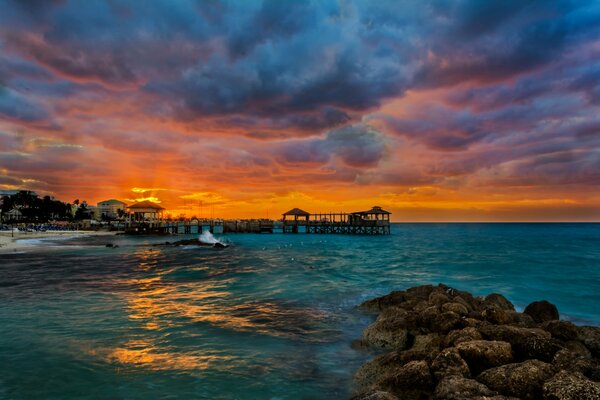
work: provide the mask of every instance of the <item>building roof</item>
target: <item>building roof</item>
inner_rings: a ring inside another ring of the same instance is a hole
[[[289,215],[296,216],[310,216],[311,214],[305,211],[298,208],[294,208],[290,210],[283,214],[285,216]]]
[[[378,206],[373,206],[370,210],[366,211],[353,212],[352,214],[360,214],[364,215],[369,214],[392,214]]]
[[[103,204],[125,204],[124,202],[114,199],[108,199],[110,200],[105,200],[98,203],[98,205]]]
[[[147,200],[139,202],[138,202],[128,206],[127,208],[132,209],[149,209],[164,210],[165,208],[157,204]]]

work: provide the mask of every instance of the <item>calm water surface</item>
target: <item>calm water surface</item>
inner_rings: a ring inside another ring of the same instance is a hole
[[[501,291],[520,309],[533,300],[547,299],[558,305],[563,317],[585,324],[600,325],[600,224],[402,224],[394,226],[391,237],[366,237],[302,235],[228,235],[234,246],[224,250],[200,248],[170,248],[150,246],[162,239],[135,237],[94,237],[42,242],[38,250],[0,256],[0,399],[320,399],[349,397],[352,373],[372,355],[350,349],[350,343],[373,318],[356,310],[355,305],[368,298],[419,284],[442,282],[480,295]],[[120,245],[116,250],[103,247],[107,241]]]

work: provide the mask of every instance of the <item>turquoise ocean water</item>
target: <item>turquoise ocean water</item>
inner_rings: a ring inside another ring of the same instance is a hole
[[[36,250],[18,254],[0,254],[0,399],[324,399],[347,398],[350,394],[352,372],[373,355],[352,349],[349,345],[374,318],[354,308],[365,299],[419,284],[442,282],[481,295],[499,291],[521,308],[533,300],[546,299],[557,305],[563,317],[581,324],[600,325],[600,224],[394,224],[392,236],[368,237],[324,235],[227,235],[233,246],[227,249],[151,247],[164,237],[95,237],[39,242]],[[103,247],[108,241],[120,245],[117,249]]]

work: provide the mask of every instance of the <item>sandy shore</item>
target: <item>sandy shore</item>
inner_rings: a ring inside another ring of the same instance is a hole
[[[58,231],[36,232],[27,232],[15,231],[13,236],[10,231],[0,231],[0,253],[5,253],[9,252],[22,251],[27,249],[31,249],[34,245],[22,242],[23,239],[37,239],[41,238],[48,239],[85,236],[113,236],[118,232],[94,231],[80,231]]]

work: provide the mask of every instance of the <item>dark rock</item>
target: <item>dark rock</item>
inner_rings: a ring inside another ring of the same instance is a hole
[[[554,370],[551,365],[537,360],[528,360],[522,363],[509,364],[489,369],[481,373],[476,379],[490,388],[497,391],[503,395],[514,396],[524,399],[536,399],[542,397],[542,388],[545,381],[554,375]]]
[[[410,288],[406,291],[407,295],[411,296],[420,300],[428,300],[430,295],[436,288],[432,285],[421,285],[423,286],[419,286]]]
[[[512,349],[510,343],[499,341],[476,340],[459,343],[456,347],[459,352],[461,357],[465,360],[469,367],[472,374],[476,375],[483,370],[509,363],[513,360]]]
[[[480,333],[476,328],[472,327],[467,327],[462,329],[450,331],[447,335],[445,341],[445,347],[451,347],[457,345],[458,343],[475,340],[479,340],[483,339]]]
[[[462,304],[459,302],[448,302],[450,303],[446,303],[441,306],[441,310],[444,312],[448,311],[453,312],[459,315],[460,316],[464,316],[468,315],[469,311],[466,305]]]
[[[552,320],[546,322],[542,324],[542,328],[551,334],[555,338],[564,341],[576,340],[578,337],[578,332],[576,326],[570,322],[561,320]]]
[[[409,346],[410,340],[409,332],[406,328],[405,320],[400,316],[394,317],[392,316],[384,318],[380,315],[378,319],[363,332],[363,342],[370,346],[380,348],[392,350],[404,350]]]
[[[514,305],[508,300],[500,294],[494,293],[485,297],[482,302],[482,306],[484,307],[497,308],[503,310],[511,311],[515,311]]]
[[[600,362],[591,358],[591,356],[572,351],[568,349],[563,349],[556,354],[552,362],[552,364],[556,370],[565,370],[571,372],[578,372],[595,381],[600,380]]]
[[[385,309],[392,306],[398,306],[406,300],[406,292],[402,291],[395,291],[385,296],[380,297],[363,302],[359,307],[363,309],[374,311],[384,310]]]
[[[452,376],[459,376],[467,378],[470,378],[470,371],[468,365],[461,357],[457,349],[452,347],[442,350],[433,361],[431,364],[431,371],[437,380],[441,380],[445,377]]]
[[[503,309],[495,307],[487,307],[482,311],[481,315],[483,319],[493,324],[499,325],[510,324],[516,322],[516,312]]]
[[[395,390],[416,389],[426,390],[433,389],[434,382],[427,362],[423,360],[419,361],[411,361],[399,368],[397,372],[389,381]]]
[[[105,247],[110,248],[111,248],[115,245],[111,244],[113,243],[109,243],[105,245]]]
[[[428,299],[428,304],[430,305],[439,307],[446,303],[450,301],[449,297],[444,293],[436,290],[431,293]]]
[[[429,333],[431,334],[418,335],[414,337],[413,344],[410,350],[423,351],[428,351],[439,350],[445,338],[439,334],[435,333]]]
[[[362,366],[355,374],[354,379],[358,386],[363,387],[370,387],[378,382],[386,380],[396,374],[403,365],[413,361],[424,361],[429,364],[436,356],[438,352],[408,350],[400,352],[390,352],[377,357]]]
[[[520,327],[504,325],[498,326],[494,325],[480,327],[479,330],[484,338],[490,340],[498,340],[507,342],[511,344],[513,348],[514,354],[516,360],[523,360],[535,358],[547,362],[551,362],[555,354],[562,348],[559,342],[552,338],[551,334],[541,329]]]
[[[451,311],[447,311],[440,314],[438,318],[435,319],[433,327],[434,331],[442,333],[446,333],[452,330],[457,329],[465,327],[464,326],[461,316]]]
[[[535,322],[540,323],[553,320],[559,320],[559,315],[557,307],[553,304],[545,300],[530,303],[525,309],[524,313],[529,315],[533,318]]]
[[[587,379],[582,375],[578,373],[572,373],[565,371],[561,371],[545,383],[543,387],[543,396],[544,400],[600,400],[600,385]]]
[[[581,342],[588,348],[595,357],[600,358],[600,327],[582,326],[578,328],[578,337]]]
[[[398,400],[398,397],[388,392],[380,391],[375,391],[368,393],[353,397],[352,400]]]
[[[449,376],[441,380],[437,386],[434,393],[433,398],[440,400],[462,400],[483,397],[493,396],[497,394],[486,386],[472,379],[469,379],[458,376]]]

